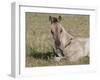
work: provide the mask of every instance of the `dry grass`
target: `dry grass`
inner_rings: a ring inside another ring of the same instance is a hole
[[[85,57],[76,62],[71,62],[64,60],[60,61],[59,63],[54,61],[53,58],[54,55],[53,54],[52,49],[54,45],[53,42],[52,35],[50,33],[50,23],[48,17],[49,19],[49,15],[54,16],[58,16],[59,14],[45,14],[39,13],[35,13],[27,12],[26,15],[26,67],[44,66],[64,65],[71,64],[69,65],[76,64],[88,64],[89,62],[89,58],[87,57]],[[80,15],[68,15],[60,14],[61,16],[62,16],[62,25],[65,27],[66,31],[67,31],[74,36],[83,37],[89,37],[89,16],[87,15],[88,16]]]

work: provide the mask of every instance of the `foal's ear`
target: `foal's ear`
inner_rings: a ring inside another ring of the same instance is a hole
[[[58,18],[60,22],[62,19],[62,17],[60,16]]]
[[[50,17],[49,15],[49,21],[53,20],[52,19],[51,15]]]

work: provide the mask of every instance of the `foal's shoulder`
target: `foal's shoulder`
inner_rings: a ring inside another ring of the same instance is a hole
[[[87,44],[89,42],[89,38],[85,38],[77,37],[78,38],[74,38],[74,42],[77,42],[83,45]]]

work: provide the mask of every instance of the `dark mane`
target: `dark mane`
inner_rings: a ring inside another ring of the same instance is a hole
[[[60,22],[61,20],[61,16],[57,17],[59,18],[55,17],[49,16],[49,21],[51,21],[51,24],[54,23]]]
[[[56,17],[52,17],[52,23],[54,23],[58,22],[58,19]]]

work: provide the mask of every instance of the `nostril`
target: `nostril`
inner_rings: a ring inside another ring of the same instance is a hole
[[[56,57],[59,57],[58,54],[55,54]]]

